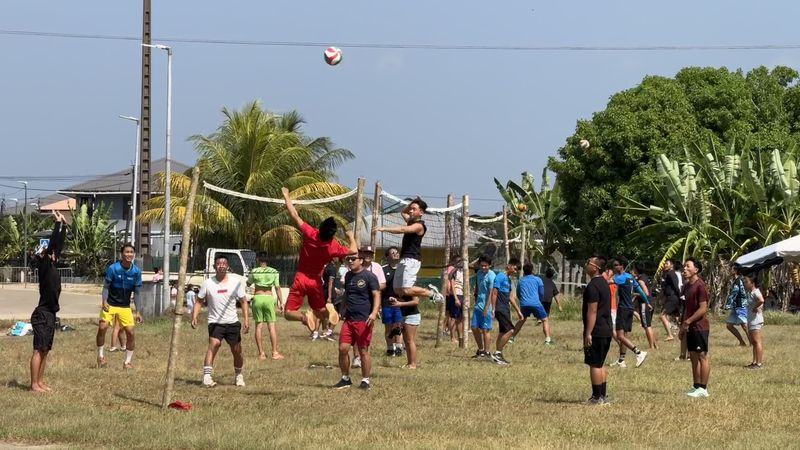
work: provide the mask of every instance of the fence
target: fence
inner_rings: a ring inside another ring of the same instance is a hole
[[[25,282],[33,284],[38,284],[39,280],[38,273],[38,269],[28,269],[27,276],[23,278],[24,267],[18,266],[4,266],[0,268],[0,283],[4,284],[19,283]],[[81,281],[79,277],[75,277],[72,268],[66,267],[68,268],[56,268],[61,278],[62,283],[67,284],[73,284]]]

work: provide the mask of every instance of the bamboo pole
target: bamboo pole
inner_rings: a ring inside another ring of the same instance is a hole
[[[507,205],[503,205],[502,213],[503,215],[503,237],[505,253],[505,258],[506,266],[510,263],[510,251],[508,223],[508,210]]]
[[[526,259],[526,254],[527,236],[525,224],[523,221],[521,228],[521,246],[520,259],[523,264],[525,263]]]
[[[448,211],[445,214],[445,225],[444,248],[444,268],[442,271],[440,292],[447,294],[446,283],[447,285],[447,268],[449,267],[450,255],[451,237],[449,231],[452,225],[452,213]],[[441,343],[442,329],[443,323],[446,319],[445,312],[446,299],[438,307],[438,315],[435,347],[439,347]],[[447,199],[447,208],[453,205],[453,198],[452,194],[448,194]]]
[[[461,336],[459,339],[459,348],[466,349],[469,341],[467,337],[469,330],[470,323],[469,318],[471,303],[471,293],[469,263],[468,242],[467,238],[469,215],[469,199],[468,195],[463,195],[462,202],[461,245],[461,250],[463,274],[463,292],[464,300],[462,303],[462,310],[463,328]]]
[[[381,213],[381,195],[382,189],[380,181],[375,183],[375,189],[373,201],[372,216],[372,220],[370,234],[370,245],[373,249],[373,252],[376,248],[376,239],[377,235],[376,228],[378,227],[378,223],[379,217]]]
[[[363,218],[364,195],[365,179],[360,177],[358,180],[357,188],[356,209],[355,213],[354,234],[355,239],[360,247],[360,236],[359,236],[362,224]]]
[[[187,202],[183,224],[182,233],[182,240],[178,280],[178,294],[175,307],[175,313],[170,344],[170,350],[166,376],[161,403],[162,409],[168,408],[173,393],[175,373],[178,354],[178,347],[180,331],[182,323],[182,316],[184,312],[185,291],[183,287],[185,284],[189,250],[190,232],[192,221],[193,210],[199,178],[199,169],[196,165],[192,171],[192,176],[189,196]]]

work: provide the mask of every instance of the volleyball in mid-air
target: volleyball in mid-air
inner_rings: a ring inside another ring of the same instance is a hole
[[[589,148],[590,146],[590,145],[589,141],[585,139],[581,139],[579,142],[580,147],[585,150]]]
[[[521,202],[517,204],[517,209],[519,212],[523,212],[527,211],[527,205],[524,203]]]
[[[342,58],[342,52],[340,48],[334,47],[328,47],[324,52],[324,56],[325,62],[329,65],[333,66],[337,65],[341,62]]]

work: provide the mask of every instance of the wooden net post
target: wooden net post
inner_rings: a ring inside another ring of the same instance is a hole
[[[444,256],[444,269],[442,270],[440,292],[446,295],[449,293],[446,288],[447,282],[447,269],[449,266],[450,257],[451,237],[449,231],[452,224],[452,213],[448,210],[445,214]],[[444,321],[446,320],[445,314],[446,299],[438,305],[438,315],[435,347],[439,347],[441,343],[442,330]],[[447,208],[451,207],[453,204],[453,198],[452,194],[448,194],[447,199]]]
[[[463,328],[462,333],[459,339],[459,348],[464,349],[468,348],[468,338],[470,321],[471,293],[469,264],[468,241],[467,237],[469,216],[469,199],[468,195],[464,195],[462,201],[461,242],[461,249],[463,276],[463,292],[464,300],[462,303],[462,314]]]
[[[363,220],[364,195],[365,179],[359,177],[357,186],[356,205],[354,228],[353,232],[356,241],[360,248],[360,232]]]
[[[376,247],[376,242],[377,236],[376,227],[378,227],[379,216],[381,212],[381,195],[382,189],[380,181],[375,183],[375,189],[373,201],[372,216],[372,220],[370,234],[370,245],[375,251]]]
[[[506,267],[510,261],[510,251],[508,221],[508,210],[507,205],[504,205],[502,210],[503,218],[503,238],[505,253]]]
[[[184,312],[185,291],[183,288],[185,284],[189,249],[190,235],[194,205],[199,177],[199,169],[196,165],[192,171],[192,176],[189,196],[187,201],[182,230],[182,240],[178,280],[178,294],[176,302],[167,371],[162,397],[162,409],[167,409],[173,394],[175,373],[178,355],[178,347],[180,331]]]

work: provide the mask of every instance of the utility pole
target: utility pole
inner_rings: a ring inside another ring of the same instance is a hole
[[[150,198],[151,188],[150,184],[151,178],[151,94],[151,48],[142,44],[141,107],[140,119],[139,172],[138,182],[139,186],[139,196],[134,201],[134,211],[141,211],[138,205],[146,203]],[[138,226],[138,234],[135,240],[137,255],[150,255],[150,225],[141,222]],[[151,0],[143,0],[143,16],[142,43],[147,45],[151,44]]]
[[[27,283],[27,270],[28,266],[27,259],[28,250],[27,246],[28,242],[28,228],[27,207],[27,203],[28,199],[27,195],[28,181],[18,181],[23,184],[25,193],[24,195],[23,214],[24,229],[23,252],[23,263],[24,271],[26,278]]]

